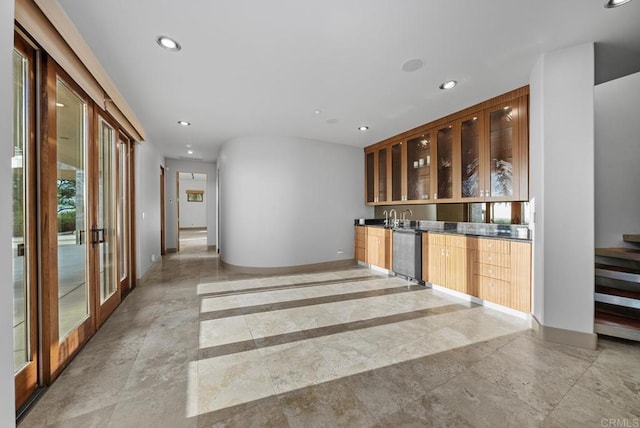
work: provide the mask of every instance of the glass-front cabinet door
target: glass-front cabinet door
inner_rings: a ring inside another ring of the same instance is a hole
[[[388,167],[387,162],[389,149],[385,147],[378,150],[377,155],[377,183],[378,187],[377,194],[377,198],[376,202],[386,202],[388,199],[388,173],[387,175]]]
[[[480,201],[484,196],[484,174],[482,174],[482,169],[484,160],[482,150],[482,116],[478,113],[460,122],[460,163],[461,169],[460,173],[461,193],[461,198],[466,201]]]
[[[456,147],[455,148],[456,132],[456,126],[452,124],[438,129],[436,139],[436,155],[437,191],[433,198],[440,201],[449,199],[452,200],[455,194],[454,163]]]
[[[528,152],[527,97],[523,96],[486,110],[485,118],[487,125],[487,138],[485,152],[488,158],[487,172],[485,177],[486,183],[484,187],[485,199],[500,201],[516,200],[528,197],[528,190],[525,185],[528,181]]]
[[[391,197],[393,202],[398,202],[406,200],[406,195],[404,190],[403,169],[403,142],[392,143],[390,150],[391,152]]]
[[[375,203],[376,199],[376,194],[375,187],[376,182],[375,177],[376,162],[375,164],[375,151],[370,151],[365,153],[365,191],[366,203],[371,204]]]
[[[408,139],[406,143],[406,153],[407,200],[414,201],[426,201],[432,199],[431,184],[432,184],[431,165],[431,156],[432,132],[427,132],[416,137]]]

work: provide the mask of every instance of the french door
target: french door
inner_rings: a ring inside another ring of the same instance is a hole
[[[14,308],[14,369],[17,409],[24,405],[39,387],[50,384],[120,303],[123,295],[136,284],[131,276],[135,269],[133,245],[133,148],[131,140],[119,128],[117,123],[106,111],[102,111],[58,65],[16,32],[13,56],[13,135],[11,160],[13,177],[13,268]]]
[[[16,34],[13,56],[13,146],[11,159],[13,182],[13,228],[12,241],[14,306],[13,317],[14,361],[16,408],[20,407],[35,391],[38,385],[39,350],[38,344],[37,279],[37,254],[35,198],[36,188],[35,135],[35,50]]]
[[[117,129],[105,114],[99,113],[86,95],[54,61],[46,61],[46,125],[43,132],[40,159],[40,178],[42,253],[42,339],[44,346],[43,374],[45,383],[52,381],[118,305],[121,298],[118,270],[118,254],[116,222],[117,190]]]

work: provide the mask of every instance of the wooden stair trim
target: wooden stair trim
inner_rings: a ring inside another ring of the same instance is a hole
[[[629,260],[640,262],[640,249],[627,248],[617,247],[612,247],[610,248],[595,248],[595,254],[596,256]]]
[[[640,244],[640,234],[623,234],[623,241],[626,242],[634,244]]]

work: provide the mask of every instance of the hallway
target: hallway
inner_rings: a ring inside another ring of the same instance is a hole
[[[602,339],[596,352],[542,342],[534,337],[524,320],[468,303],[445,294],[354,266],[350,269],[282,276],[261,277],[232,273],[222,267],[215,252],[186,252],[166,256],[154,266],[145,282],[132,292],[24,419],[19,427],[199,427],[222,426],[254,427],[373,426],[561,426],[579,425],[600,426],[602,418],[620,418],[632,423],[640,418],[640,347],[634,343]]]

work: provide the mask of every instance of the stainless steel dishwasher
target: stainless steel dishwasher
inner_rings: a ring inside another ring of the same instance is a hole
[[[393,233],[393,256],[392,271],[396,274],[411,279],[422,281],[422,232],[411,229],[395,229]]]

